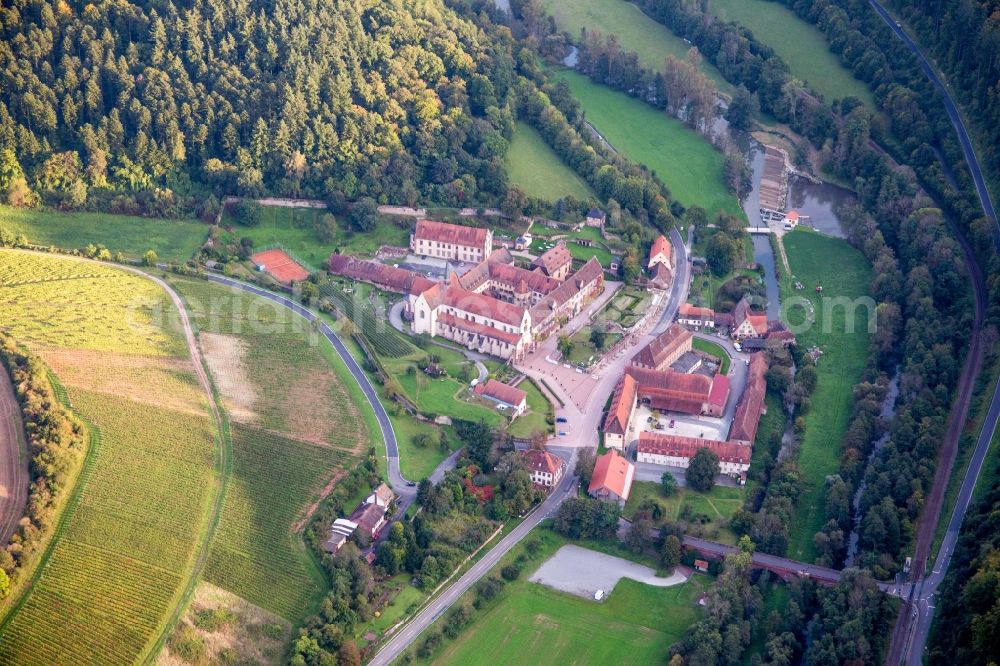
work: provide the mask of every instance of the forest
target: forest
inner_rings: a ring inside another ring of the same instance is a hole
[[[53,207],[98,209],[161,215],[198,212],[207,193],[356,199],[365,196],[409,204],[429,200],[458,205],[490,200],[506,192],[503,158],[514,122],[505,103],[514,82],[509,50],[496,51],[471,25],[432,1],[409,4],[387,1],[361,5],[343,0],[264,0],[129,3],[17,0],[0,8],[0,145],[11,149],[0,168],[0,186],[14,204],[40,200]]]

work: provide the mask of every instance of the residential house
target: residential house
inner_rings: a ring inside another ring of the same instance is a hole
[[[716,324],[715,319],[715,312],[711,308],[699,307],[684,303],[679,306],[678,313],[678,322],[682,324],[698,328],[714,328]]]
[[[735,338],[760,338],[766,336],[769,330],[767,314],[754,314],[746,297],[743,297],[732,312],[733,322],[731,328],[731,335]]]
[[[597,458],[588,492],[590,496],[606,501],[615,501],[623,506],[628,500],[635,472],[635,466],[614,450],[610,450]]]
[[[650,248],[649,257],[647,268],[651,269],[658,265],[663,265],[672,271],[674,268],[674,262],[672,249],[672,245],[664,235],[660,235],[655,239]]]
[[[374,504],[381,507],[387,511],[392,502],[395,498],[394,492],[384,483],[379,485],[365,501],[366,504]]]
[[[530,449],[521,454],[532,483],[543,488],[553,488],[557,486],[563,477],[566,465],[562,459],[546,451]]]
[[[372,539],[376,537],[381,528],[387,523],[386,512],[386,508],[375,504],[361,503],[349,517],[350,521],[356,523],[359,531]]]
[[[415,254],[455,261],[478,263],[486,259],[493,251],[493,234],[491,230],[423,219],[419,219],[411,231],[410,240],[410,249]]]
[[[559,241],[557,244],[535,259],[532,265],[541,270],[546,276],[561,281],[566,279],[572,267],[572,256],[564,241]]]
[[[587,226],[594,227],[603,228],[606,220],[606,213],[602,210],[598,208],[591,208],[587,213],[585,221]]]
[[[513,417],[520,416],[526,409],[526,402],[527,392],[494,379],[488,379],[474,387],[474,391],[477,395],[491,400],[509,409]]]

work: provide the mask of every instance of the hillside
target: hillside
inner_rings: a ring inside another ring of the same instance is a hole
[[[491,46],[481,43],[476,29],[447,11],[439,0],[424,0],[404,5],[382,0],[362,5],[344,0],[228,2],[224,0],[117,5],[73,0],[56,5],[22,0],[0,8],[0,145],[11,148],[0,171],[0,190],[5,191],[24,169],[27,186],[48,202],[77,209],[96,199],[118,208],[171,213],[186,195],[209,187],[248,194],[263,193],[328,197],[335,192],[350,199],[385,194],[395,199],[477,197],[479,188],[496,195],[503,192],[502,165],[492,163],[504,143],[498,132],[501,114],[486,115],[489,108],[501,106],[512,78],[512,63],[491,55]],[[483,173],[481,181],[460,176]]]

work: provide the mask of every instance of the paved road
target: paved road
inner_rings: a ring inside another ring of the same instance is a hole
[[[235,288],[269,300],[285,307],[310,322],[315,322],[320,332],[332,345],[360,387],[376,416],[386,448],[388,473],[390,484],[398,496],[397,506],[403,511],[416,499],[416,488],[408,485],[409,481],[402,476],[399,464],[399,451],[396,438],[389,416],[380,401],[376,391],[360,366],[333,330],[314,312],[292,299],[241,281],[214,274],[208,274],[208,280]]]
[[[557,489],[520,524],[504,537],[464,574],[431,601],[407,624],[393,635],[382,647],[369,662],[369,666],[386,666],[399,656],[429,626],[499,562],[502,557],[507,553],[544,519],[553,516],[556,512],[560,503],[575,492],[578,478],[567,473]]]
[[[995,391],[972,458],[966,472],[945,536],[930,574],[918,582],[902,611],[903,615],[896,626],[887,662],[891,664],[903,663],[914,666],[921,665],[933,617],[934,597],[949,566],[957,538],[1000,415],[1000,393]],[[997,218],[984,177],[967,130],[948,89],[918,46],[877,0],[869,0],[874,9],[893,32],[916,56],[924,73],[941,93],[945,108],[956,131],[985,215],[996,223]],[[959,239],[969,261],[977,302],[977,321],[981,321],[985,300],[982,277],[967,242],[959,234]],[[940,511],[939,507],[933,518],[918,534],[918,547],[932,538]],[[969,356],[979,352],[979,326],[975,326]],[[926,547],[917,549],[917,573],[923,573],[921,554]],[[951,465],[939,466],[939,471],[946,478],[950,476]],[[961,410],[959,422],[964,422],[965,410]]]
[[[907,46],[916,56],[925,75],[938,89],[942,96],[944,105],[958,136],[964,155],[972,176],[985,215],[996,223],[997,218],[984,177],[974,150],[972,142],[949,91],[918,46],[895,20],[891,14],[876,0],[869,0],[874,9],[889,27]]]

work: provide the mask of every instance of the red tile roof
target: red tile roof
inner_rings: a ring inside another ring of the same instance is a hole
[[[760,417],[765,408],[766,381],[764,375],[767,369],[767,363],[762,352],[752,354],[749,367],[746,386],[737,406],[729,436],[730,440],[753,444],[757,431]]]
[[[699,449],[707,448],[717,455],[722,462],[749,464],[752,451],[752,447],[731,441],[720,441],[691,437],[645,432],[640,434],[636,452],[692,459]]]
[[[671,258],[672,246],[668,239],[663,235],[661,235],[655,239],[651,247],[649,255],[650,261],[659,254],[663,253],[668,260]]]
[[[572,262],[572,256],[570,252],[563,241],[561,241],[534,260],[533,265],[537,266],[544,270],[548,275],[552,275],[564,265]]]
[[[677,324],[673,324],[634,355],[630,362],[631,365],[635,365],[660,369],[661,364],[670,356],[675,354],[681,348],[690,348],[693,334],[683,327]]]
[[[554,478],[559,472],[564,462],[558,457],[545,451],[534,449],[528,449],[521,454],[526,468],[530,471],[551,473]]]
[[[685,303],[679,305],[678,314],[680,317],[692,319],[699,319],[710,320],[715,318],[715,311],[709,308],[695,306]]]
[[[514,407],[521,405],[526,400],[527,392],[512,386],[510,386],[494,379],[488,379],[487,381],[477,385],[474,390],[476,394],[485,396]]]
[[[481,294],[466,290],[461,285],[456,275],[452,274],[448,283],[436,285],[422,294],[432,309],[444,305],[466,312],[489,318],[500,322],[520,327],[524,317],[525,309],[514,304],[505,302],[485,294]]]
[[[712,381],[711,390],[707,401],[711,404],[721,408],[725,406],[730,389],[730,382],[727,376],[720,374],[715,375]]]
[[[631,366],[626,369],[626,373],[634,378],[637,384],[637,393],[640,399],[648,400],[652,408],[698,415],[708,400],[711,389],[711,380],[704,375],[679,373],[670,370],[660,371]]]
[[[596,460],[591,482],[587,492],[591,494],[601,490],[610,491],[624,500],[628,498],[634,474],[634,466],[614,450],[610,450]]]
[[[535,326],[543,322],[567,302],[582,290],[598,281],[603,279],[603,268],[597,258],[593,257],[544,298],[531,308],[532,325]]]
[[[459,281],[463,288],[474,291],[490,280],[515,288],[522,282],[531,291],[544,295],[554,291],[562,282],[547,276],[539,270],[531,271],[512,265],[496,261],[488,260],[479,264],[461,277]]]
[[[331,254],[328,263],[330,272],[339,275],[373,284],[384,289],[400,293],[408,293],[416,286],[422,286],[426,289],[435,283],[412,271],[387,265],[374,261],[358,259],[347,255]]]
[[[636,397],[636,383],[633,377],[626,374],[618,382],[614,391],[611,404],[604,425],[604,432],[615,434],[624,435]]]
[[[438,314],[437,321],[442,324],[488,338],[497,340],[513,346],[516,346],[522,339],[520,334],[504,331],[490,326],[454,316],[446,312]]]
[[[416,224],[414,235],[415,239],[427,240],[478,248],[484,248],[487,240],[488,230],[483,228],[469,227],[442,222],[420,219]]]

